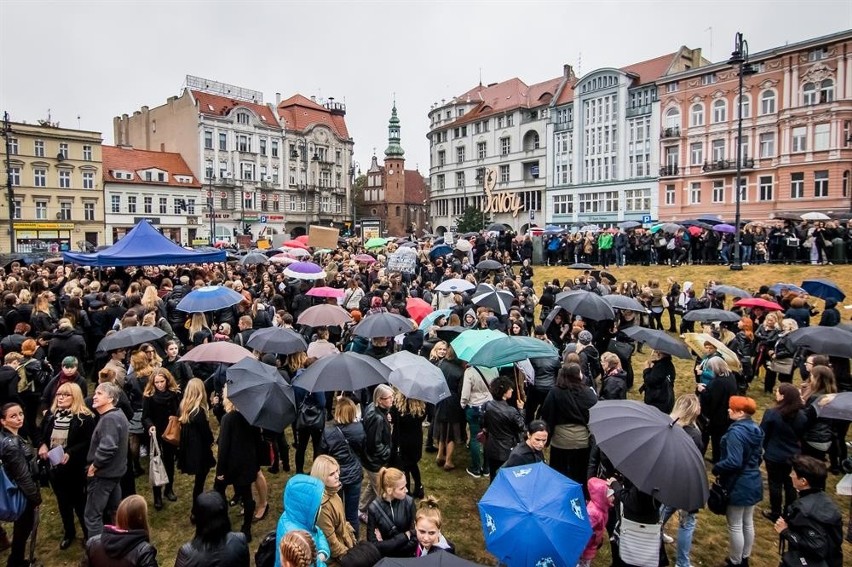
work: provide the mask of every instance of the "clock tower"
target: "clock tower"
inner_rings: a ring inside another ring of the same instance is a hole
[[[405,224],[406,213],[404,153],[400,143],[400,121],[397,114],[397,110],[394,99],[391,116],[388,125],[388,145],[385,151],[384,168],[384,183],[387,215],[386,213],[387,228],[390,235],[403,236],[407,228]]]

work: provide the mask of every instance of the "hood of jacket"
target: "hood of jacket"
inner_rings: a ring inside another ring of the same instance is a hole
[[[835,308],[837,304],[837,300],[833,298],[829,298],[825,300],[825,309],[831,309]]]
[[[283,501],[286,517],[291,522],[310,532],[313,532],[317,517],[325,491],[324,485],[319,479],[303,474],[296,474],[287,482],[283,496]]]
[[[104,550],[109,557],[117,559],[123,557],[141,543],[148,541],[148,536],[144,530],[123,530],[115,526],[109,525],[104,527],[104,529],[100,537]]]
[[[587,484],[591,502],[599,509],[603,511],[608,509],[612,506],[607,495],[609,487],[606,481],[599,478],[593,477],[588,480]]]
[[[808,518],[826,525],[839,525],[842,520],[842,515],[836,504],[830,496],[823,491],[814,491],[808,494],[801,494],[794,504],[797,511]],[[796,523],[794,515],[790,522]]]

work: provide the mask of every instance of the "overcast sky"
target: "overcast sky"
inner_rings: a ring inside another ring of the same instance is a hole
[[[0,0],[0,109],[9,111],[14,121],[34,122],[50,115],[63,126],[102,131],[105,143],[113,143],[112,118],[145,105],[153,107],[180,93],[187,73],[261,91],[273,105],[276,92],[336,99],[347,103],[347,124],[355,142],[356,159],[366,170],[375,147],[380,159],[387,144],[387,123],[395,92],[408,167],[428,174],[427,114],[431,104],[462,93],[478,84],[502,81],[517,76],[528,84],[559,76],[566,62],[584,74],[600,67],[619,67],[674,51],[680,46],[703,47],[705,56],[714,61],[729,57],[735,32],[744,31],[752,52],[852,28],[851,1],[682,1],[510,2],[506,1],[356,2],[149,1],[105,0],[98,2],[22,0]]]

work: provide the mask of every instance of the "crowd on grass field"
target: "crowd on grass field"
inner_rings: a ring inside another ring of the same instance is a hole
[[[0,345],[4,364],[0,369],[0,458],[4,472],[27,498],[16,520],[0,537],[10,567],[28,565],[27,540],[35,537],[42,498],[55,499],[62,525],[61,551],[83,543],[87,565],[249,565],[253,555],[259,566],[373,565],[383,557],[418,557],[441,551],[455,553],[433,487],[424,486],[419,466],[426,452],[445,473],[493,481],[500,468],[543,462],[584,487],[593,534],[579,554],[578,565],[591,565],[601,546],[610,545],[613,565],[689,565],[692,540],[704,510],[674,508],[642,490],[613,464],[589,431],[590,410],[602,400],[623,400],[631,390],[689,434],[727,497],[723,509],[728,529],[727,565],[749,565],[754,543],[754,515],[773,523],[782,544],[781,564],[842,566],[843,514],[825,490],[827,477],[852,468],[846,445],[849,420],[821,416],[823,396],[852,390],[848,353],[840,346],[852,344],[836,306],[843,293],[824,280],[818,286],[763,282],[752,290],[672,280],[622,281],[606,270],[565,270],[564,278],[535,289],[529,258],[517,263],[501,239],[474,234],[464,244],[438,248],[399,241],[368,253],[355,240],[341,240],[339,248],[316,256],[317,270],[303,277],[280,264],[236,262],[165,267],[87,269],[68,265],[9,265],[0,284]],[[450,395],[432,405],[385,384],[349,391],[308,391],[296,386],[291,448],[283,429],[268,430],[251,423],[228,393],[228,362],[210,358],[191,362],[193,351],[227,343],[247,348],[289,384],[321,360],[351,351],[379,360],[404,349],[433,363],[443,376]],[[455,351],[455,340],[486,329],[551,344],[553,353],[493,369]],[[147,518],[168,506],[180,506],[196,533],[173,558],[158,557]],[[251,526],[266,517],[270,507],[266,476],[292,472],[282,495],[284,509],[275,533],[256,538]],[[306,348],[284,354],[251,348],[253,334],[267,328],[288,328],[305,339]],[[227,287],[238,295],[231,305],[205,312],[179,310],[181,301],[206,286]],[[358,323],[392,316],[407,318],[411,327],[395,336],[361,336]],[[819,309],[819,325],[836,334],[823,347],[797,340],[796,330],[809,326]],[[662,527],[676,514],[675,539],[658,529],[643,541],[625,537],[624,528],[633,522]],[[336,325],[306,325],[304,313],[324,305],[345,317]],[[159,462],[150,495],[136,494],[145,459]],[[760,423],[753,421],[757,402],[747,394],[758,387],[774,396]],[[105,348],[145,327],[159,331],[155,340]],[[694,358],[691,375],[678,376],[672,359],[688,347]],[[193,477],[192,494],[175,494],[175,472]],[[415,259],[401,272],[388,267],[404,247]],[[695,383],[694,393],[675,396],[675,380]],[[240,530],[232,530],[229,507],[242,507]],[[633,354],[648,348],[648,363],[634,369]],[[652,551],[652,559],[634,564],[638,547]],[[459,453],[468,453],[469,467],[456,469]],[[575,245],[572,260],[591,259]],[[700,237],[691,241],[690,254],[700,249]],[[769,481],[764,495],[761,465]]]

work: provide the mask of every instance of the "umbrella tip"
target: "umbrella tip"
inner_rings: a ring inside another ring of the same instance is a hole
[[[680,417],[673,419],[669,426],[670,428],[674,427],[675,424],[679,421]]]

